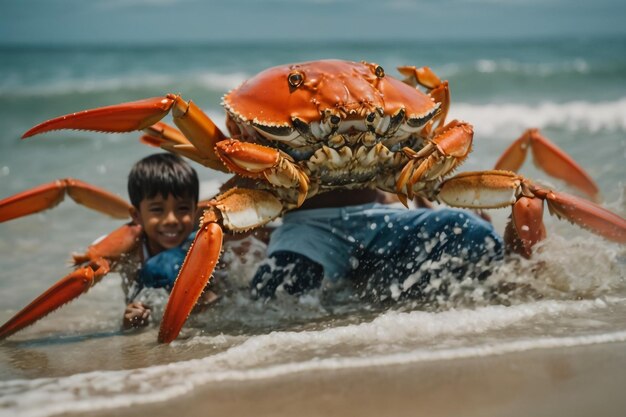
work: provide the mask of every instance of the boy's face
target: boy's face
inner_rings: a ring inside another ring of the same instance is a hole
[[[134,221],[143,227],[144,232],[147,237],[147,241],[149,252],[153,256],[163,251],[181,245],[194,228],[196,205],[192,198],[178,198],[170,194],[164,199],[162,195],[158,194],[151,198],[144,198],[139,205],[139,209],[131,208],[131,215]]]

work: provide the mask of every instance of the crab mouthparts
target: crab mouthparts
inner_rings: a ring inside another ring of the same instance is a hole
[[[377,108],[371,111],[363,111],[366,107],[356,102],[352,107],[359,106],[357,111],[341,112],[346,106],[331,110],[327,109],[320,111],[320,119],[316,121],[308,121],[296,116],[292,117],[292,123],[275,125],[255,120],[251,123],[253,129],[266,139],[281,143],[291,148],[316,147],[322,144],[327,144],[334,147],[340,146],[344,143],[355,142],[350,138],[365,135],[375,136],[375,139],[365,139],[372,144],[389,139],[395,142],[404,139],[412,134],[420,131],[439,111],[439,104],[422,114],[414,115],[407,115],[404,108],[400,108],[392,114],[385,114],[382,108]]]

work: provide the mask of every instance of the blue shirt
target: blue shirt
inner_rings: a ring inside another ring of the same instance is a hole
[[[164,288],[169,291],[171,291],[180,269],[197,232],[193,231],[180,246],[163,251],[156,255],[146,260],[139,272],[138,279],[139,288],[147,287],[150,288]]]

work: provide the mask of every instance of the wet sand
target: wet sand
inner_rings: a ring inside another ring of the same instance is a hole
[[[202,387],[187,395],[165,402],[80,414],[85,416],[96,417],[113,415],[125,417],[141,415],[158,416],[277,416],[357,416],[361,417],[398,416],[463,416],[552,417],[556,416],[579,417],[618,417],[626,415],[626,343],[610,343],[570,348],[542,349],[485,357],[415,363],[395,366],[298,373],[271,379],[242,382],[231,382]]]

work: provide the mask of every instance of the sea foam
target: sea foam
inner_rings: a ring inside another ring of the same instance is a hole
[[[278,377],[292,373],[396,365],[411,363],[497,355],[532,350],[626,341],[626,331],[598,332],[593,330],[574,336],[519,336],[507,338],[502,330],[528,322],[531,327],[536,320],[548,320],[571,315],[582,316],[616,305],[623,305],[623,299],[603,300],[598,299],[581,301],[546,301],[510,307],[489,306],[472,310],[453,310],[440,313],[412,312],[387,312],[370,322],[313,331],[292,332],[288,331],[252,336],[242,342],[240,336],[231,347],[219,353],[204,358],[132,370],[91,372],[56,378],[43,378],[31,380],[16,380],[0,382],[0,415],[44,417],[66,412],[82,412],[163,401],[185,394],[202,385],[222,381],[247,381]],[[186,341],[174,342],[172,348],[193,344],[224,344],[225,334],[212,337],[196,337]],[[466,335],[476,337],[475,341],[455,344],[452,339]],[[491,331],[502,333],[499,338],[477,337]],[[337,353],[336,347],[342,347],[341,353],[325,354],[325,350],[331,348]],[[449,343],[432,342],[451,337]],[[396,345],[406,346],[402,349],[392,349]],[[373,351],[366,347],[381,346]]]
[[[474,72],[489,74],[506,74],[530,76],[534,78],[538,77],[561,76],[571,74],[589,74],[592,70],[592,65],[586,60],[581,58],[577,58],[552,62],[524,62],[512,59],[490,59],[485,58],[475,60],[472,62],[463,64],[457,63],[451,63],[442,65],[440,69],[442,74],[449,78],[453,78],[465,75],[470,75]]]
[[[576,101],[562,103],[544,102],[534,105],[509,103],[487,104],[454,103],[450,113],[450,117],[465,120],[473,124],[477,133],[491,136],[498,134],[505,138],[504,134],[514,131],[518,134],[525,129],[530,127],[543,128],[561,128],[572,132],[581,130],[591,132],[597,132],[601,130],[626,132],[626,97],[615,101],[594,102]]]

